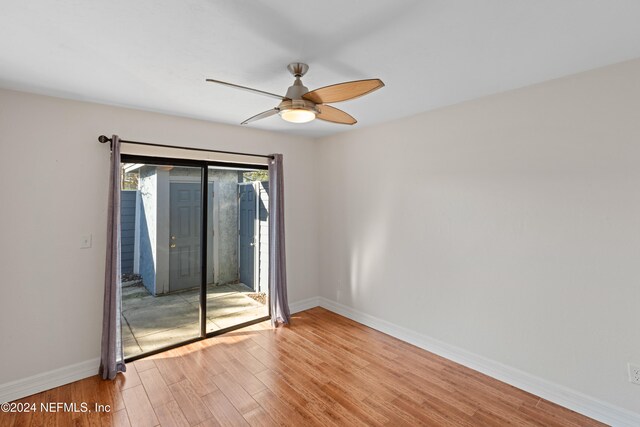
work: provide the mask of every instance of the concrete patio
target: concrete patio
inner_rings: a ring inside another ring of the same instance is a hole
[[[199,336],[199,290],[195,289],[154,297],[140,284],[122,288],[122,335],[125,357],[129,357],[154,350]],[[209,285],[207,291],[207,332],[212,332],[259,318],[268,316],[268,306],[249,296],[257,296],[251,289],[240,283],[216,286]]]

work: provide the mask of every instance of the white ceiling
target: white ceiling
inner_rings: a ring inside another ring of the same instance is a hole
[[[0,9],[0,87],[118,105],[233,124],[277,105],[277,100],[204,82],[209,77],[283,94],[293,80],[285,68],[289,62],[300,61],[309,63],[311,69],[303,81],[311,89],[341,81],[378,77],[388,86],[366,97],[336,105],[358,118],[361,127],[640,56],[640,0],[436,0],[324,0],[320,1],[164,0],[3,0]],[[352,128],[318,121],[307,124],[289,124],[275,116],[248,126],[319,137]]]

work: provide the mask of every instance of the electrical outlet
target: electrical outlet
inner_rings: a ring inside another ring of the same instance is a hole
[[[640,366],[630,363],[628,364],[629,372],[629,381],[632,383],[640,385]]]
[[[92,244],[92,235],[90,234],[85,235],[81,236],[81,239],[80,248],[83,249],[91,248]]]

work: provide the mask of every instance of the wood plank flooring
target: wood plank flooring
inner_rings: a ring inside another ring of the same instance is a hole
[[[111,412],[95,413],[72,412],[7,414],[0,412],[0,426],[275,426],[369,426],[373,425],[488,426],[518,425],[527,426],[594,426],[602,424],[513,387],[320,308],[315,308],[295,315],[291,326],[274,329],[266,322],[127,364],[127,373],[112,381],[103,381],[96,376],[19,400],[25,403],[58,402],[111,405]]]

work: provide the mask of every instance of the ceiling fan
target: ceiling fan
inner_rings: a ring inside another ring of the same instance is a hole
[[[379,79],[369,79],[346,82],[327,86],[311,91],[302,84],[301,77],[305,75],[309,68],[307,64],[301,63],[290,63],[287,68],[295,78],[293,85],[288,88],[285,97],[260,90],[212,79],[206,79],[206,81],[220,84],[275,98],[281,101],[277,107],[263,112],[249,118],[241,123],[243,125],[278,114],[286,121],[294,123],[307,123],[317,118],[328,122],[351,125],[358,121],[346,112],[326,104],[350,100],[365,95],[383,87],[384,83]]]

